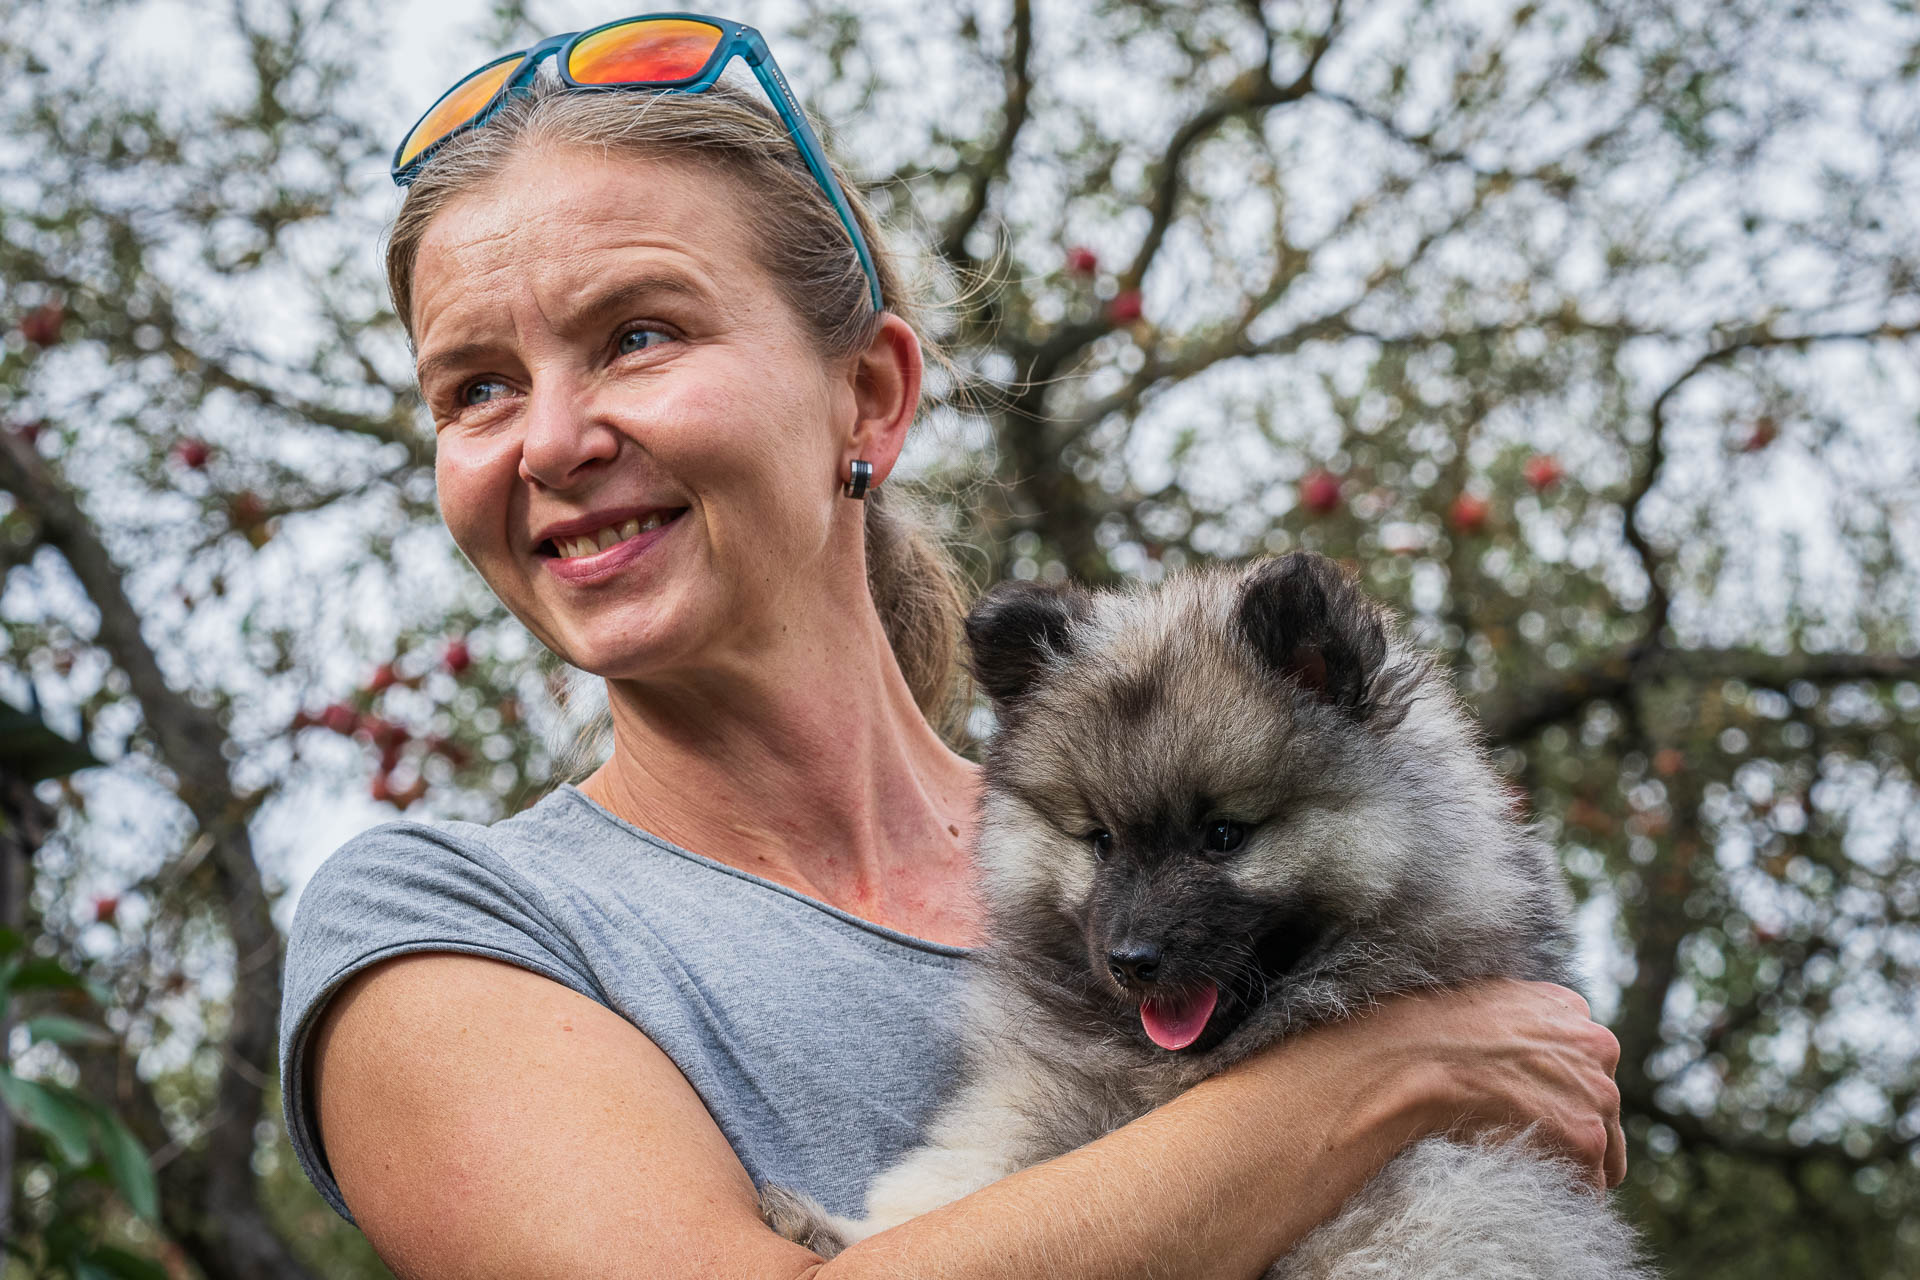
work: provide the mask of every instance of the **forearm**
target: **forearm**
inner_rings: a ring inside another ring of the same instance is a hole
[[[1010,1176],[960,1200],[863,1241],[816,1271],[814,1280],[857,1280],[864,1277],[1060,1278],[1253,1277],[1336,1210],[1426,1124],[1425,1105],[1399,1064],[1375,1060],[1359,1064],[1337,1035],[1306,1037],[1202,1083],[1170,1103],[1080,1149]]]

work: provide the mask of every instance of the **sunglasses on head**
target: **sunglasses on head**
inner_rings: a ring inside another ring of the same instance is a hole
[[[484,125],[514,94],[528,92],[544,59],[554,57],[561,82],[574,91],[627,90],[697,93],[712,87],[733,57],[743,57],[764,89],[814,177],[844,225],[866,275],[875,311],[883,309],[880,288],[870,251],[817,138],[759,31],[739,23],[695,14],[665,13],[626,18],[584,31],[558,35],[485,64],[455,83],[414,125],[396,151],[390,168],[393,181],[404,188],[447,140]]]

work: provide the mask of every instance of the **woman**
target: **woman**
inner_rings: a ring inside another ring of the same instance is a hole
[[[356,838],[326,862],[303,894],[289,942],[281,1068],[288,1123],[307,1173],[401,1276],[1254,1276],[1411,1140],[1436,1131],[1505,1132],[1531,1123],[1605,1184],[1623,1176],[1613,1040],[1572,991],[1508,982],[1405,1000],[1269,1050],[1099,1141],[864,1242],[827,1264],[761,1225],[753,1186],[773,1180],[854,1212],[866,1182],[911,1143],[951,1053],[953,1004],[981,933],[966,856],[979,773],[934,731],[947,706],[955,615],[944,569],[887,508],[886,484],[919,404],[922,352],[868,216],[813,159],[769,58],[755,65],[787,124],[747,93],[590,93],[512,63],[518,97],[395,168],[414,184],[389,247],[390,278],[436,427],[440,506],[454,539],[502,601],[558,656],[607,680],[614,750],[589,778],[492,827],[392,823]],[[578,41],[535,46],[564,59]]]

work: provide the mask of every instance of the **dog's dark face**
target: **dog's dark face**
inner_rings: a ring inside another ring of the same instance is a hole
[[[1199,1056],[1273,1033],[1270,1025],[1236,1038],[1241,1028],[1350,1001],[1355,929],[1419,888],[1430,829],[1409,811],[1403,744],[1391,741],[1427,668],[1390,658],[1382,615],[1328,559],[1299,553],[1244,570],[1189,574],[1151,592],[1102,594],[1016,583],[990,592],[967,621],[975,677],[994,700],[1001,726],[988,751],[981,855],[996,947],[1013,972],[1025,974],[1041,997],[1103,1018],[1153,1052]],[[1505,878],[1488,872],[1481,891],[1501,892]]]

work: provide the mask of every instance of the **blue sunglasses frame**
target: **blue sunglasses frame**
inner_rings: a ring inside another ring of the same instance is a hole
[[[484,126],[512,97],[529,92],[543,59],[554,57],[559,77],[570,91],[642,91],[695,94],[711,88],[734,57],[743,58],[766,93],[810,171],[840,219],[854,247],[869,284],[872,306],[877,313],[885,308],[871,252],[843,192],[825,158],[825,152],[762,35],[750,26],[708,15],[680,12],[662,12],[631,16],[585,30],[551,36],[526,49],[491,60],[462,77],[429,107],[404,135],[389,167],[394,184],[406,188],[439,150],[458,136]],[[721,37],[706,63],[691,77],[673,80],[589,84],[576,81],[568,69],[572,52],[580,41],[615,28],[655,20],[681,20],[705,23],[720,30]],[[521,63],[486,104],[467,120],[425,148],[403,166],[400,161],[409,138],[445,100],[478,75],[517,58]]]

